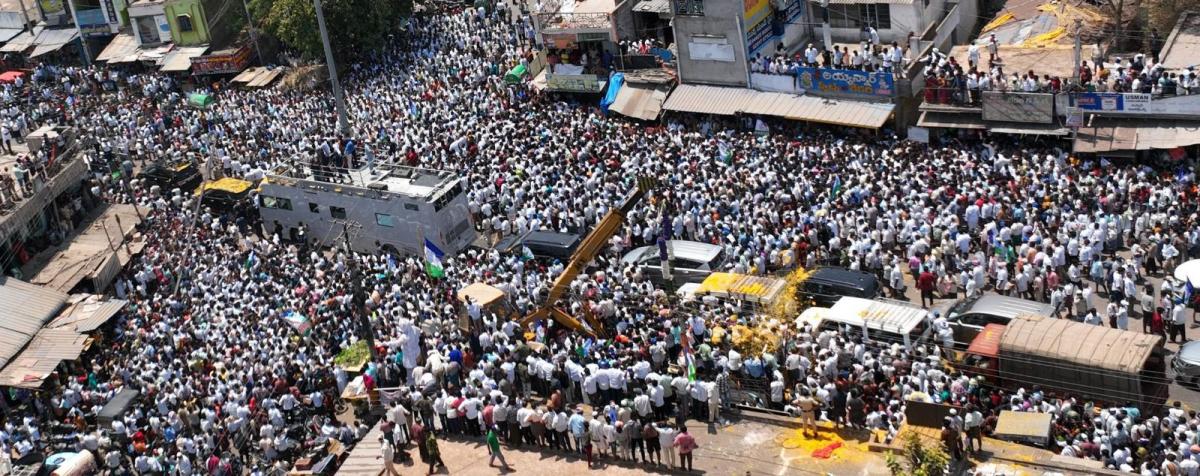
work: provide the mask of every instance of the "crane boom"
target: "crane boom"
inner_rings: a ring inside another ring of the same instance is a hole
[[[619,207],[609,210],[599,223],[584,239],[572,255],[571,260],[563,271],[555,280],[542,306],[525,317],[521,322],[521,326],[527,326],[531,323],[551,317],[561,324],[576,331],[596,336],[603,333],[600,321],[589,313],[584,313],[588,322],[586,326],[577,319],[556,306],[557,302],[564,297],[571,283],[600,252],[612,237],[619,231],[627,216],[634,208],[657,183],[653,178],[638,178],[636,187],[626,198]]]

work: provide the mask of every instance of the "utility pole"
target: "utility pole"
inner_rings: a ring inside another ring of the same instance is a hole
[[[338,131],[346,134],[349,130],[346,106],[338,75],[333,53],[329,39],[321,4],[321,0],[313,0],[315,8],[317,20],[326,58],[327,68],[333,89],[338,116]]]
[[[24,20],[23,30],[30,29],[31,20],[29,16],[28,11],[25,5],[25,0],[19,0],[20,6]]]
[[[254,46],[256,57],[259,64],[265,66],[264,59],[262,55],[259,43],[259,38],[256,25],[248,7],[248,0],[242,0],[244,10],[250,29],[249,29],[251,41]]]
[[[373,328],[367,314],[365,293],[362,286],[363,276],[360,265],[354,255],[351,244],[350,221],[342,221],[344,242],[348,258],[350,260],[349,267],[352,289],[352,311],[356,316],[361,336],[367,342],[372,362],[378,357],[375,344]],[[355,222],[356,229],[362,227]]]

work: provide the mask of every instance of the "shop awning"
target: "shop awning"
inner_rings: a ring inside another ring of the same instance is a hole
[[[286,67],[252,67],[234,77],[231,82],[243,84],[248,87],[254,88],[267,86],[286,71]]]
[[[69,297],[67,294],[13,278],[0,278],[0,302],[5,303],[0,313],[0,368],[5,365],[29,343],[43,326],[57,314]]]
[[[96,56],[95,61],[102,62],[124,62],[125,58],[132,56],[134,57],[128,61],[135,61],[139,46],[136,39],[132,34],[121,33],[114,36],[107,46]]]
[[[43,31],[37,38],[34,43],[34,49],[30,54],[30,58],[37,57],[52,52],[57,51],[69,43],[79,38],[79,30],[73,29],[48,29]]]
[[[614,102],[609,106],[609,110],[626,116],[643,120],[653,120],[658,117],[668,96],[669,86],[665,85],[654,85],[626,83],[624,87],[619,91]]]
[[[24,31],[10,39],[3,47],[0,47],[0,52],[11,52],[20,53],[31,47],[39,34],[44,30],[44,27],[38,26],[29,31]]]
[[[180,47],[173,50],[162,58],[160,71],[165,72],[179,72],[186,71],[191,68],[191,60],[196,57],[203,56],[208,49],[208,46],[201,46],[197,47]]]
[[[0,42],[6,42],[11,40],[24,31],[24,29],[18,28],[0,28]]]
[[[733,115],[739,112],[743,113],[774,116],[795,120],[874,129],[881,127],[890,117],[894,108],[894,104],[841,100],[772,92],[762,92],[750,89],[691,85],[681,85],[675,89],[665,102],[663,108],[672,111],[722,115]]]
[[[988,124],[988,131],[994,133],[1029,135],[1040,135],[1065,136],[1070,134],[1070,130],[1055,124],[1013,124],[1009,123],[995,124]]]
[[[61,362],[78,359],[89,337],[66,328],[57,329],[45,328],[39,331],[28,344],[0,373],[0,386],[33,389],[39,388],[45,380]]]
[[[1119,151],[1156,149],[1170,149],[1200,144],[1200,122],[1190,121],[1159,121],[1111,119],[1102,121],[1097,119],[1092,127],[1085,126],[1079,129],[1074,143],[1076,152],[1085,153],[1101,153]]]
[[[70,297],[67,305],[54,320],[47,324],[47,328],[66,329],[82,334],[92,332],[106,323],[122,309],[129,302],[118,299],[104,299],[103,296],[90,294],[75,294]]]
[[[632,10],[635,12],[666,14],[671,12],[671,2],[668,0],[641,0],[635,4]]]
[[[918,121],[917,125],[921,127],[930,128],[974,129],[987,129],[982,119],[978,114],[959,114],[939,112],[923,112]]]

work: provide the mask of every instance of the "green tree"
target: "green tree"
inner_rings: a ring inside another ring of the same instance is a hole
[[[382,45],[390,34],[400,31],[401,20],[411,12],[412,0],[324,0],[322,6],[333,50],[337,57],[354,59]],[[265,31],[291,47],[299,51],[307,58],[318,59],[323,57],[323,49],[312,0],[252,0],[250,6],[252,15],[260,21]]]
[[[886,465],[894,476],[944,476],[948,475],[949,455],[939,446],[927,447],[921,440],[920,436],[914,432],[909,432],[904,439],[904,454],[903,459],[890,451],[886,456]]]

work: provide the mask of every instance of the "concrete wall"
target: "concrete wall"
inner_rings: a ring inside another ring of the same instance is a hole
[[[743,13],[743,1],[720,0],[705,3],[704,16],[692,16],[676,15],[674,19],[674,31],[679,53],[679,68],[680,82],[684,84],[704,84],[748,87],[748,67],[746,55],[747,50],[744,30],[740,23]],[[701,46],[706,50],[733,50],[729,60],[704,59],[704,52]]]
[[[954,5],[950,5],[950,10],[948,14],[937,27],[933,45],[943,51],[948,52],[953,44],[955,44],[954,39],[957,30],[960,24],[960,20],[961,16],[958,7]]]
[[[924,0],[915,0],[911,5],[901,4],[890,4],[891,28],[878,30],[881,41],[885,43],[896,42],[903,45],[911,31],[918,37],[930,25],[935,24],[941,20],[946,4],[946,0],[929,0],[928,6],[924,6]],[[834,42],[839,43],[856,43],[861,41],[861,28],[834,28],[830,27],[831,35]],[[819,13],[820,9],[818,2],[812,2],[814,29],[813,36],[819,39],[821,35],[821,28],[820,23],[822,19]]]
[[[980,26],[981,20],[979,17],[981,5],[981,0],[957,0],[957,6],[959,21],[959,25],[954,35],[953,42],[957,45],[968,44],[974,37],[975,29]]]
[[[168,20],[173,38],[176,44],[183,46],[196,46],[210,43],[215,49],[227,46],[226,40],[230,40],[241,27],[244,21],[244,14],[240,11],[241,5],[233,0],[169,0],[162,7]],[[178,17],[185,14],[190,16],[193,30],[188,32],[180,31]]]
[[[205,18],[204,7],[199,0],[173,0],[164,4],[163,9],[168,21],[174,42],[181,46],[195,46],[209,43],[209,33]],[[192,31],[181,31],[178,19],[180,15],[189,15],[192,26]]]
[[[751,73],[751,87],[756,90],[797,94],[801,94],[805,91],[799,87],[795,75],[778,75],[759,73]]]

